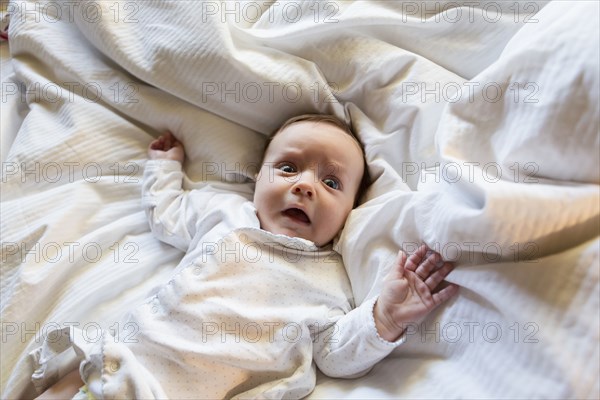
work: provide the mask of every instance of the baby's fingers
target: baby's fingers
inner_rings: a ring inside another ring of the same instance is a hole
[[[149,149],[154,150],[163,150],[164,143],[164,139],[162,136],[152,141],[149,146]]]
[[[423,280],[426,280],[438,267],[442,267],[444,263],[440,254],[435,252],[431,252],[427,257],[418,267],[414,272]]]
[[[435,290],[435,289],[448,275],[455,268],[454,264],[450,263],[444,263],[442,267],[430,275],[425,281],[425,283],[431,291]]]
[[[404,269],[414,272],[421,263],[426,256],[429,249],[426,245],[421,245],[410,257],[409,256]]]
[[[439,291],[433,294],[432,298],[436,307],[453,297],[459,290],[459,286],[455,284],[450,284]]]

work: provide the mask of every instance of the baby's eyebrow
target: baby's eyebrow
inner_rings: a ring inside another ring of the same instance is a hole
[[[299,157],[302,155],[302,151],[298,149],[290,148],[284,148],[280,153],[276,155],[276,158],[282,158]]]
[[[326,168],[324,172],[328,174],[333,175],[344,180],[348,179],[349,176],[347,170],[342,163],[337,162],[333,161],[329,161],[326,165],[325,168]]]

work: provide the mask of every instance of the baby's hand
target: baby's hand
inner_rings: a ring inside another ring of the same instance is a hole
[[[148,149],[148,155],[150,159],[159,159],[174,160],[183,163],[185,156],[183,145],[175,138],[171,132],[167,132],[162,135],[151,143]]]
[[[437,287],[443,282],[445,278],[454,268],[453,264],[444,262],[439,254],[434,252],[427,256],[429,249],[425,244],[413,254],[409,258],[403,251],[399,252],[396,264],[387,276],[381,293],[375,305],[374,312],[375,323],[379,334],[384,340],[395,341],[400,337],[408,323],[417,323],[438,306],[446,301],[458,292],[458,285],[450,284],[440,289]]]

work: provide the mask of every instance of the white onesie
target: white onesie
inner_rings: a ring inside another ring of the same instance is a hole
[[[97,398],[302,398],[313,390],[316,378],[315,363],[325,374],[336,377],[354,377],[365,373],[404,340],[389,343],[378,336],[373,319],[374,298],[353,310],[352,292],[340,255],[329,246],[320,248],[307,240],[274,234],[261,230],[253,203],[241,195],[223,191],[207,185],[198,190],[182,191],[182,165],[176,161],[150,160],[146,165],[143,188],[143,203],[153,232],[158,238],[187,252],[170,281],[130,314],[128,324],[136,327],[135,337],[127,343],[115,341],[107,332],[101,345],[77,346],[77,332],[71,332],[71,345],[82,358],[80,371],[90,390]],[[48,365],[39,365],[38,376],[42,375]]]

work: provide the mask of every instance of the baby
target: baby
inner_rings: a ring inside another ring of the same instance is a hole
[[[269,139],[257,177],[253,201],[207,183],[198,190],[182,191],[184,151],[182,144],[169,132],[150,144],[143,186],[143,202],[153,233],[160,239],[186,252],[171,281],[157,290],[147,302],[132,312],[128,321],[138,328],[134,343],[119,343],[106,332],[101,345],[82,347],[73,338],[71,346],[82,356],[79,371],[68,375],[44,393],[41,398],[72,395],[86,382],[80,395],[93,398],[302,398],[313,390],[316,378],[315,364],[324,374],[335,377],[356,377],[362,375],[404,341],[404,327],[422,319],[457,292],[457,285],[441,285],[454,266],[442,261],[440,255],[423,246],[410,256],[400,251],[396,263],[385,280],[381,294],[355,308],[350,285],[340,255],[333,250],[333,243],[364,188],[366,172],[363,151],[349,128],[334,116],[304,115],[290,119]]]

